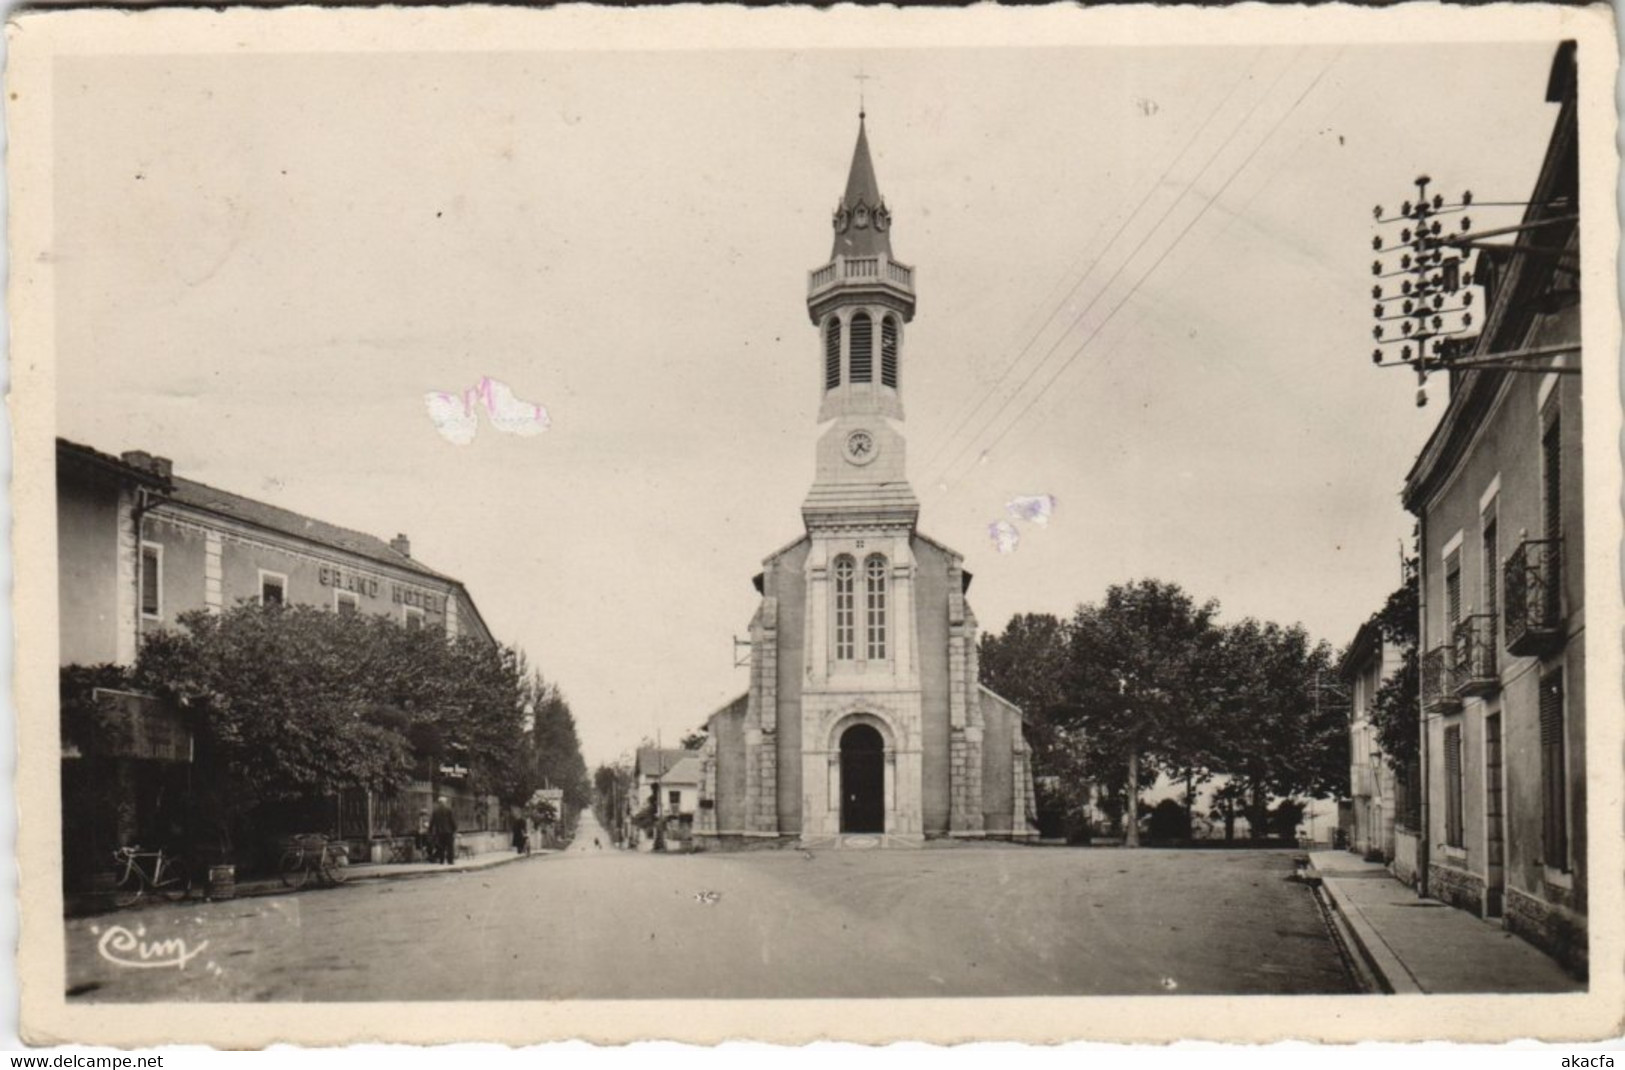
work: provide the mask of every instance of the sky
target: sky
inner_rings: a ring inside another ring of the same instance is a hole
[[[924,533],[963,552],[984,631],[1020,612],[1065,613],[1129,578],[1160,577],[1221,604],[1223,617],[1295,621],[1340,647],[1399,581],[1399,553],[1412,527],[1397,498],[1410,463],[1445,406],[1442,381],[1417,409],[1415,377],[1370,365],[1371,205],[1399,203],[1423,170],[1447,193],[1511,202],[1531,188],[1556,113],[1543,94],[1555,42],[1459,46],[1011,48],[95,56],[59,60],[54,90],[57,433],[108,452],[141,449],[174,459],[176,473],[383,537],[408,533],[415,557],[464,581],[497,638],[519,647],[569,697],[589,763],[611,760],[649,737],[671,743],[748,686],[733,657],[758,599],[750,581],[764,557],[798,536],[818,438],[819,344],[805,309],[806,273],[825,262],[857,129],[860,84],[896,258],[915,266],[919,309],[903,340],[903,430]],[[518,437],[483,424],[469,444],[447,442],[427,416],[425,394],[468,389],[486,376],[548,411],[547,431]],[[1041,494],[1058,502],[1047,526],[1018,521],[1019,544],[1002,554],[987,533],[1013,497]]]

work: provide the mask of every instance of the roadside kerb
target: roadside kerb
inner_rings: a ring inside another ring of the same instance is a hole
[[[1339,878],[1313,870],[1319,878],[1321,887],[1336,911],[1351,945],[1350,951],[1362,958],[1385,992],[1396,994],[1418,994],[1424,991],[1409,970],[1383,939],[1361,911],[1342,890]]]

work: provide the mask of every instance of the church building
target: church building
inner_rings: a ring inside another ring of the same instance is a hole
[[[978,683],[977,622],[965,597],[971,578],[960,554],[918,531],[919,503],[906,478],[903,434],[906,329],[916,310],[914,270],[892,256],[890,210],[879,192],[862,115],[846,189],[834,213],[831,260],[809,272],[808,312],[818,334],[816,379],[821,395],[814,481],[802,506],[803,535],[766,558],[754,584],[762,599],[751,624],[750,690],[711,716],[703,752],[701,796],[694,832],[703,842],[785,837],[807,844],[911,843],[933,836],[1027,838],[1035,835],[1032,775],[1021,710]]]

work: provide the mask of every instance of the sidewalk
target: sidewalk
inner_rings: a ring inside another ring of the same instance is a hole
[[[1419,898],[1414,891],[1391,876],[1383,866],[1338,849],[1309,851],[1310,866],[1343,924],[1353,952],[1375,974],[1380,988],[1397,994],[1494,992],[1509,993],[1585,991],[1585,984],[1570,977],[1555,961],[1498,925],[1433,899]]]
[[[458,859],[451,865],[424,862],[402,863],[372,863],[352,865],[345,868],[348,882],[367,880],[400,879],[483,870],[529,858],[539,858],[557,852],[547,849],[534,849],[528,857],[506,849]],[[277,876],[243,879],[236,882],[232,898],[240,898],[293,893]],[[66,896],[65,914],[70,917],[99,913],[113,909],[107,897],[79,893]],[[193,884],[191,896],[194,900],[206,894],[203,882]],[[305,887],[319,889],[326,886],[313,874]],[[148,897],[154,902],[161,901],[159,897]]]

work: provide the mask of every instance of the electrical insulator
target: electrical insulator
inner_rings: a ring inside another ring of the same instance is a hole
[[[1461,221],[1461,229],[1464,231],[1469,231],[1471,227],[1471,222],[1470,217],[1464,216]]]
[[[1463,293],[1462,299],[1464,307],[1470,307],[1473,302],[1473,296],[1471,292]]]
[[[1407,315],[1411,314],[1414,308],[1413,301],[1407,300],[1402,303],[1402,312]]]
[[[1380,261],[1373,261],[1372,268],[1373,275],[1382,275],[1382,265]]]
[[[1465,207],[1471,205],[1473,196],[1472,191],[1468,190],[1463,192],[1462,197],[1462,205]]]
[[[1464,312],[1462,318],[1464,327],[1471,327],[1473,320],[1473,315],[1469,312]]]
[[[1384,332],[1384,328],[1379,324],[1373,328],[1373,337],[1378,340],[1382,339]]]
[[[1374,219],[1380,221],[1383,214],[1382,206],[1380,204],[1373,207],[1373,213]]]
[[[1443,197],[1439,194],[1435,194],[1433,201],[1433,206],[1435,210],[1441,209],[1443,206]]]
[[[1409,216],[1412,212],[1412,203],[1408,200],[1403,203],[1401,211],[1401,216]]]
[[[1416,405],[1418,408],[1425,407],[1427,403],[1427,397],[1425,388],[1419,388],[1416,397]]]
[[[1383,309],[1381,304],[1376,304],[1373,309],[1373,317],[1380,319],[1383,313]]]
[[[1372,354],[1372,360],[1374,364],[1381,364],[1383,356],[1381,349],[1375,349]]]
[[[1403,280],[1402,285],[1402,293],[1407,295],[1411,293],[1412,287],[1412,282],[1409,280]]]
[[[1409,270],[1413,261],[1409,254],[1404,254],[1401,259],[1400,263],[1402,270]]]
[[[1380,285],[1373,286],[1372,295],[1373,299],[1382,299],[1382,289]]]
[[[1410,243],[1412,240],[1412,231],[1408,228],[1404,228],[1401,233],[1401,238],[1403,243]]]
[[[1443,295],[1436,294],[1433,299],[1433,307],[1437,310],[1442,308],[1444,301]]]

